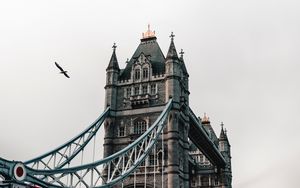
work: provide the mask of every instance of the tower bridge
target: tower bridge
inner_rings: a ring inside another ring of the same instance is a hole
[[[232,179],[230,146],[226,131],[222,127],[220,136],[217,137],[210,123],[209,118],[205,115],[202,119],[197,117],[189,105],[189,75],[183,57],[183,50],[179,57],[174,42],[175,34],[171,34],[170,46],[165,57],[159,46],[154,32],[148,27],[132,57],[127,60],[126,68],[120,69],[116,53],[117,46],[113,44],[113,53],[106,69],[105,102],[105,111],[90,126],[66,143],[36,158],[26,161],[14,161],[0,158],[0,187],[69,187],[73,188],[110,187],[139,188],[137,187],[166,188],[208,187],[231,188]],[[97,135],[102,125],[104,125],[104,137],[103,158],[93,160],[85,164],[73,165],[76,158],[83,158],[85,149]]]

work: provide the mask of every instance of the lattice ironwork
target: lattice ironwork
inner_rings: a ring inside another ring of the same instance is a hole
[[[109,187],[114,185],[123,180],[132,173],[133,173],[148,156],[153,149],[159,138],[165,125],[165,120],[166,120],[172,105],[172,100],[170,100],[161,114],[148,130],[132,143],[120,151],[101,160],[91,163],[69,168],[61,168],[71,160],[71,157],[78,154],[82,149],[95,134],[107,115],[108,109],[87,129],[81,134],[62,146],[37,158],[26,162],[23,171],[27,174],[21,181],[26,183],[43,187],[69,187],[76,188],[83,187],[88,188],[93,187],[97,188],[104,187]],[[14,173],[14,169],[17,165],[22,166],[21,162],[10,161],[0,158],[0,175],[7,176],[16,179],[16,174]],[[65,153],[71,148],[72,150],[71,155],[64,157]],[[72,148],[73,145],[81,145],[76,149]],[[83,140],[83,144],[76,144],[79,140]],[[42,169],[37,167],[39,163],[43,165]],[[50,162],[54,164],[53,166],[49,166]],[[59,161],[57,158],[59,155]]]
[[[24,162],[25,165],[33,169],[42,170],[49,170],[58,169],[63,167],[67,164],[70,163],[79,152],[82,151],[89,142],[96,134],[105,119],[109,114],[109,106],[90,126],[78,135],[66,143],[55,149],[40,156],[30,160]]]

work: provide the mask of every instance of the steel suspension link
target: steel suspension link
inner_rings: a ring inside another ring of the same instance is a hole
[[[109,110],[110,108],[108,107],[90,126],[78,135],[69,141],[55,149],[40,156],[30,160],[24,162],[25,165],[37,170],[52,170],[61,168],[70,163],[77,155],[80,151],[82,151],[89,142],[96,134],[105,119],[109,114]]]
[[[34,178],[47,177],[39,180],[32,180],[34,183],[41,184],[40,180],[49,187],[67,187],[78,188],[80,185],[86,188],[93,187],[97,188],[106,187],[110,187],[122,181],[138,168],[141,163],[149,156],[154,146],[158,141],[158,139],[165,125],[165,121],[171,108],[172,98],[167,104],[164,110],[150,128],[132,143],[121,150],[105,158],[96,162],[79,166],[68,168],[62,168],[50,170],[41,170],[27,167],[27,171],[30,177],[36,177]],[[68,179],[68,182],[64,181]]]

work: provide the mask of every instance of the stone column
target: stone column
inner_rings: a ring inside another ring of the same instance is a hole
[[[184,178],[183,180],[184,188],[189,187],[190,183],[189,170],[189,159],[188,161],[189,155],[189,147],[188,138],[189,124],[190,123],[186,122],[184,124],[184,130],[180,130],[183,131],[184,131],[184,136],[183,141],[184,139],[183,148],[183,174]]]
[[[168,125],[167,123],[168,131],[168,142],[167,140],[168,148],[168,163],[167,170],[168,184],[168,188],[179,188],[180,184],[179,179],[179,168],[178,149],[179,147],[178,142],[179,138],[178,129],[178,117],[177,112],[173,110],[173,111],[170,112],[168,119]]]
[[[107,118],[105,122],[104,123],[105,134],[103,148],[104,146],[103,150],[104,149],[103,157],[106,157],[112,154],[113,152],[113,122],[114,122],[112,118]]]

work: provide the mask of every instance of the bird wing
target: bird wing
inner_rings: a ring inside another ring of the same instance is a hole
[[[60,66],[56,61],[55,64],[57,67],[58,68],[62,71],[64,71],[62,67],[60,67]]]
[[[65,72],[62,73],[68,78],[70,78],[68,74]]]

